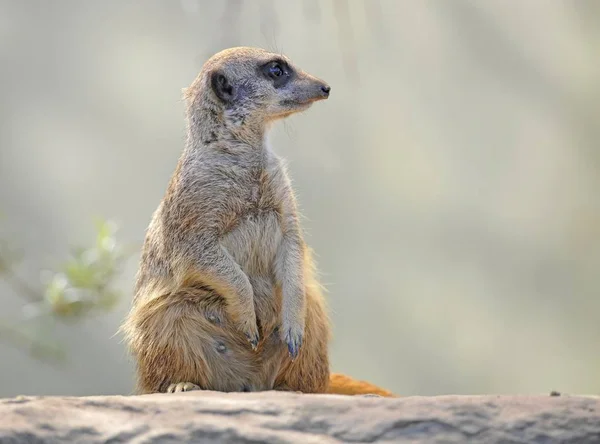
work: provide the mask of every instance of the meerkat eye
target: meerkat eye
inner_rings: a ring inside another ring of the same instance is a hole
[[[275,62],[276,63],[271,64],[269,67],[268,71],[270,76],[276,78],[282,76],[284,73],[284,71],[280,64]]]
[[[260,70],[261,74],[271,81],[275,89],[283,87],[288,84],[289,80],[290,82],[294,76],[293,68],[288,65],[284,60],[272,60],[260,66]]]

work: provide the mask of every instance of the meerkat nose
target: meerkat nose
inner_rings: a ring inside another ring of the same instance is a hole
[[[321,88],[321,90],[326,98],[327,96],[328,98],[331,88],[331,87],[327,85],[323,85]]]

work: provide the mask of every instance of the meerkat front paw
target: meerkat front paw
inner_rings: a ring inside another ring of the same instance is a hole
[[[283,326],[281,330],[282,339],[287,345],[289,354],[293,361],[297,357],[300,349],[302,345],[304,332],[304,326],[301,322],[297,322],[293,323],[284,321]]]
[[[234,304],[229,307],[229,313],[233,319],[234,325],[240,332],[244,334],[248,341],[251,345],[253,350],[257,349],[260,338],[254,306],[253,299],[249,297],[248,302],[244,299]]]
[[[201,388],[197,385],[193,383],[189,382],[182,382],[178,383],[169,385],[168,390],[167,388],[167,393],[187,392],[190,391],[201,390]]]

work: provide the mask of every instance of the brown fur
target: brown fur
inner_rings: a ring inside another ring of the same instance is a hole
[[[137,363],[137,391],[142,393],[204,389],[227,391],[247,391],[276,389],[306,392],[326,392],[329,382],[328,346],[330,327],[320,287],[315,277],[310,252],[304,242],[299,224],[295,198],[284,164],[268,147],[264,137],[274,121],[307,109],[313,102],[328,97],[328,88],[324,82],[296,68],[284,57],[254,48],[233,48],[217,54],[208,61],[192,85],[186,90],[188,135],[186,144],[163,200],[154,214],[147,232],[138,273],[132,308],[122,327],[129,347]],[[286,76],[269,77],[274,60],[281,65]]]

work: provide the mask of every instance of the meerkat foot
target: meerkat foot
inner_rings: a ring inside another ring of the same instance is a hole
[[[168,390],[167,388],[167,393],[187,392],[190,391],[201,390],[201,388],[197,385],[193,383],[189,382],[182,382],[178,383],[169,385]]]
[[[282,337],[283,341],[287,344],[289,354],[293,361],[297,357],[303,341],[303,336],[304,332],[302,327],[296,326],[285,326],[282,330]]]

